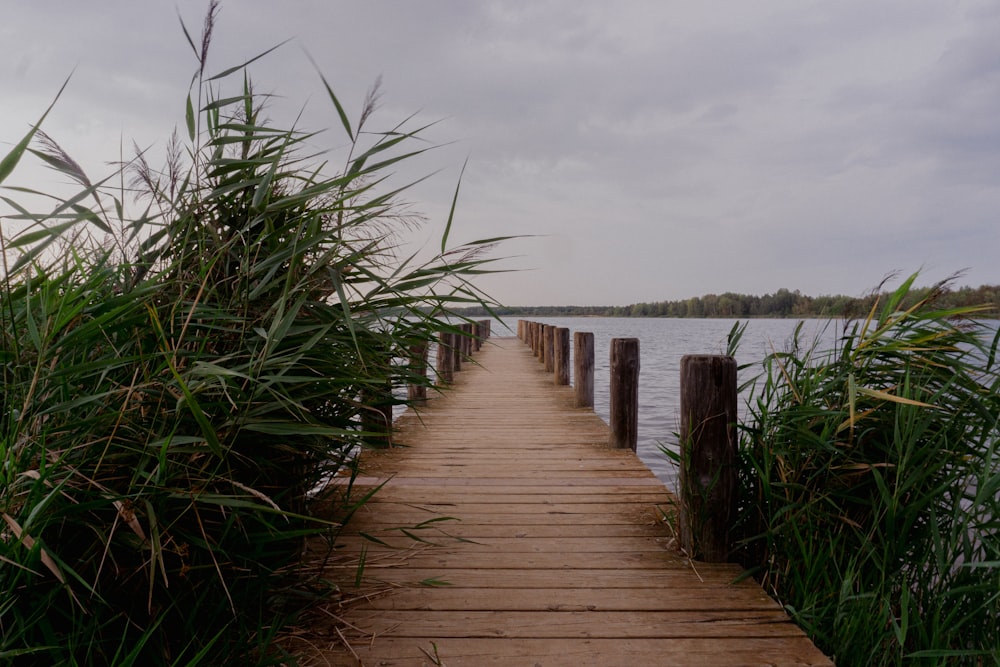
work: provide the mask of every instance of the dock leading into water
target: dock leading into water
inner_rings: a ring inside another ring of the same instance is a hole
[[[330,613],[329,644],[304,651],[305,664],[386,666],[409,665],[483,666],[488,665],[567,666],[832,665],[776,603],[736,565],[692,562],[679,551],[674,528],[675,498],[631,450],[608,449],[609,427],[591,409],[574,407],[572,388],[557,385],[517,338],[491,338],[455,378],[452,388],[396,420],[392,449],[366,452],[354,495],[376,484],[385,484],[354,516],[339,544],[337,575],[346,601]]]

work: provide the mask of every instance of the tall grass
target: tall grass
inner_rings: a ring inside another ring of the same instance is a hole
[[[992,329],[976,321],[976,308],[937,309],[934,298],[946,283],[905,307],[913,275],[861,320],[847,324],[834,349],[824,350],[796,339],[788,350],[774,352],[765,361],[751,399],[741,438],[740,555],[752,572],[839,665],[961,664],[972,665],[1000,664],[1000,449],[998,442],[1000,388],[995,361],[997,341]]]
[[[0,182],[8,180],[22,159],[38,158],[80,185],[76,195],[64,197],[8,186],[4,200],[15,213],[2,223],[3,289],[0,299],[0,520],[0,660],[6,664],[126,665],[267,664],[274,659],[271,638],[318,582],[303,582],[295,569],[303,538],[336,527],[315,512],[312,490],[328,476],[351,467],[351,451],[379,435],[362,430],[363,416],[393,402],[392,385],[429,379],[409,376],[392,360],[445,327],[450,306],[488,302],[469,280],[484,270],[492,240],[450,248],[450,216],[438,256],[426,262],[399,255],[398,234],[413,223],[402,200],[408,186],[389,187],[389,171],[427,150],[419,127],[368,128],[377,96],[370,95],[353,123],[324,77],[317,77],[328,98],[333,125],[342,129],[350,149],[339,169],[309,151],[318,135],[268,122],[245,65],[211,76],[204,70],[218,6],[212,2],[199,41],[184,30],[198,61],[184,121],[187,138],[169,141],[165,167],[155,170],[141,153],[112,176],[96,182],[37,125],[0,161]],[[18,200],[22,195],[55,203],[40,212]],[[22,229],[11,235],[10,220]]]

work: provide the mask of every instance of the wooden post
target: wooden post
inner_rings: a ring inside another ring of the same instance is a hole
[[[546,325],[545,330],[545,352],[543,360],[545,371],[550,373],[554,373],[554,334],[556,327],[552,325]]]
[[[611,433],[609,443],[612,448],[629,448],[635,451],[637,447],[639,356],[639,340],[635,338],[615,338],[611,340],[610,357],[610,421]]]
[[[554,332],[554,384],[559,385],[568,385],[570,380],[570,358],[569,335],[569,329],[565,327],[557,327]]]
[[[462,333],[460,346],[462,353],[463,362],[467,362],[471,359],[472,351],[473,335],[474,337],[473,326],[471,323],[463,323],[460,327]]]
[[[445,332],[440,332],[437,353],[436,367],[439,383],[444,384],[449,384],[453,382],[454,378],[454,355],[453,340],[454,334]]]
[[[594,340],[594,334],[589,332],[574,332],[574,368],[575,406],[580,407],[594,407],[594,369],[595,363]]]
[[[537,342],[536,357],[540,362],[544,364],[545,354],[545,343],[546,345],[545,328],[550,325],[547,325],[539,323],[536,330],[537,338]]]
[[[480,332],[479,349],[481,349],[482,344],[491,337],[491,320],[479,320],[480,328]]]
[[[409,351],[409,368],[412,379],[408,385],[408,400],[412,403],[423,403],[427,400],[426,385],[421,381],[416,381],[418,377],[426,380],[428,350],[428,346],[426,342],[420,342],[412,345]]]
[[[387,447],[391,445],[392,425],[392,389],[391,380],[387,379],[383,388],[379,390],[366,389],[362,393],[361,429],[366,433],[365,440],[373,447]]]
[[[733,357],[718,355],[687,355],[681,359],[681,407],[680,436],[681,464],[680,479],[681,497],[680,520],[682,546],[693,558],[713,562],[726,562],[731,551],[728,536],[731,520],[735,512],[736,471],[734,467],[737,451],[737,364]]]

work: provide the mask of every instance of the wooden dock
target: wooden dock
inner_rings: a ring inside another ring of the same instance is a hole
[[[737,566],[690,562],[678,551],[672,529],[673,497],[631,451],[607,449],[608,426],[589,409],[574,408],[572,389],[556,385],[520,340],[492,338],[455,378],[454,389],[433,399],[417,414],[408,413],[397,420],[396,448],[365,454],[362,485],[385,481],[385,485],[351,521],[335,575],[347,601],[330,611],[324,642],[312,639],[301,654],[304,665],[445,665],[449,667],[495,665],[559,666],[664,665],[833,665],[751,579],[733,584],[741,572]],[[362,552],[365,565],[360,589],[355,579]]]

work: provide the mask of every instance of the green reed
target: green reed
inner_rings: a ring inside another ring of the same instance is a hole
[[[451,306],[489,303],[469,280],[489,269],[486,253],[500,238],[450,247],[453,206],[438,255],[425,262],[399,255],[398,234],[414,224],[403,199],[408,187],[387,187],[388,172],[428,150],[419,127],[368,128],[377,95],[366,98],[359,120],[352,121],[324,78],[317,76],[330,104],[332,124],[343,129],[350,149],[339,169],[317,158],[309,147],[318,135],[272,124],[244,65],[209,77],[204,68],[218,6],[212,2],[199,43],[184,30],[198,61],[187,103],[186,138],[169,141],[165,167],[154,170],[142,154],[97,183],[37,125],[0,161],[0,183],[8,179],[22,159],[39,159],[80,185],[69,198],[8,186],[4,200],[15,213],[2,221],[3,289],[0,299],[0,368],[3,375],[0,422],[0,659],[6,664],[126,665],[269,664],[290,660],[274,647],[274,634],[314,595],[329,592],[320,579],[306,580],[299,561],[305,537],[335,531],[337,508],[313,491],[330,475],[351,471],[352,452],[378,434],[363,430],[364,415],[394,402],[392,387],[429,378],[410,376],[395,360],[445,327]],[[40,212],[15,199],[20,195],[55,203]]]
[[[1000,388],[995,361],[997,339],[991,328],[976,321],[976,308],[938,309],[934,297],[948,285],[944,282],[915,301],[906,299],[916,276],[911,276],[862,320],[844,323],[832,350],[794,338],[787,349],[768,355],[749,399],[749,413],[741,429],[739,472],[742,491],[736,535],[739,558],[817,643],[841,665],[1000,664],[1000,449],[998,443]]]

